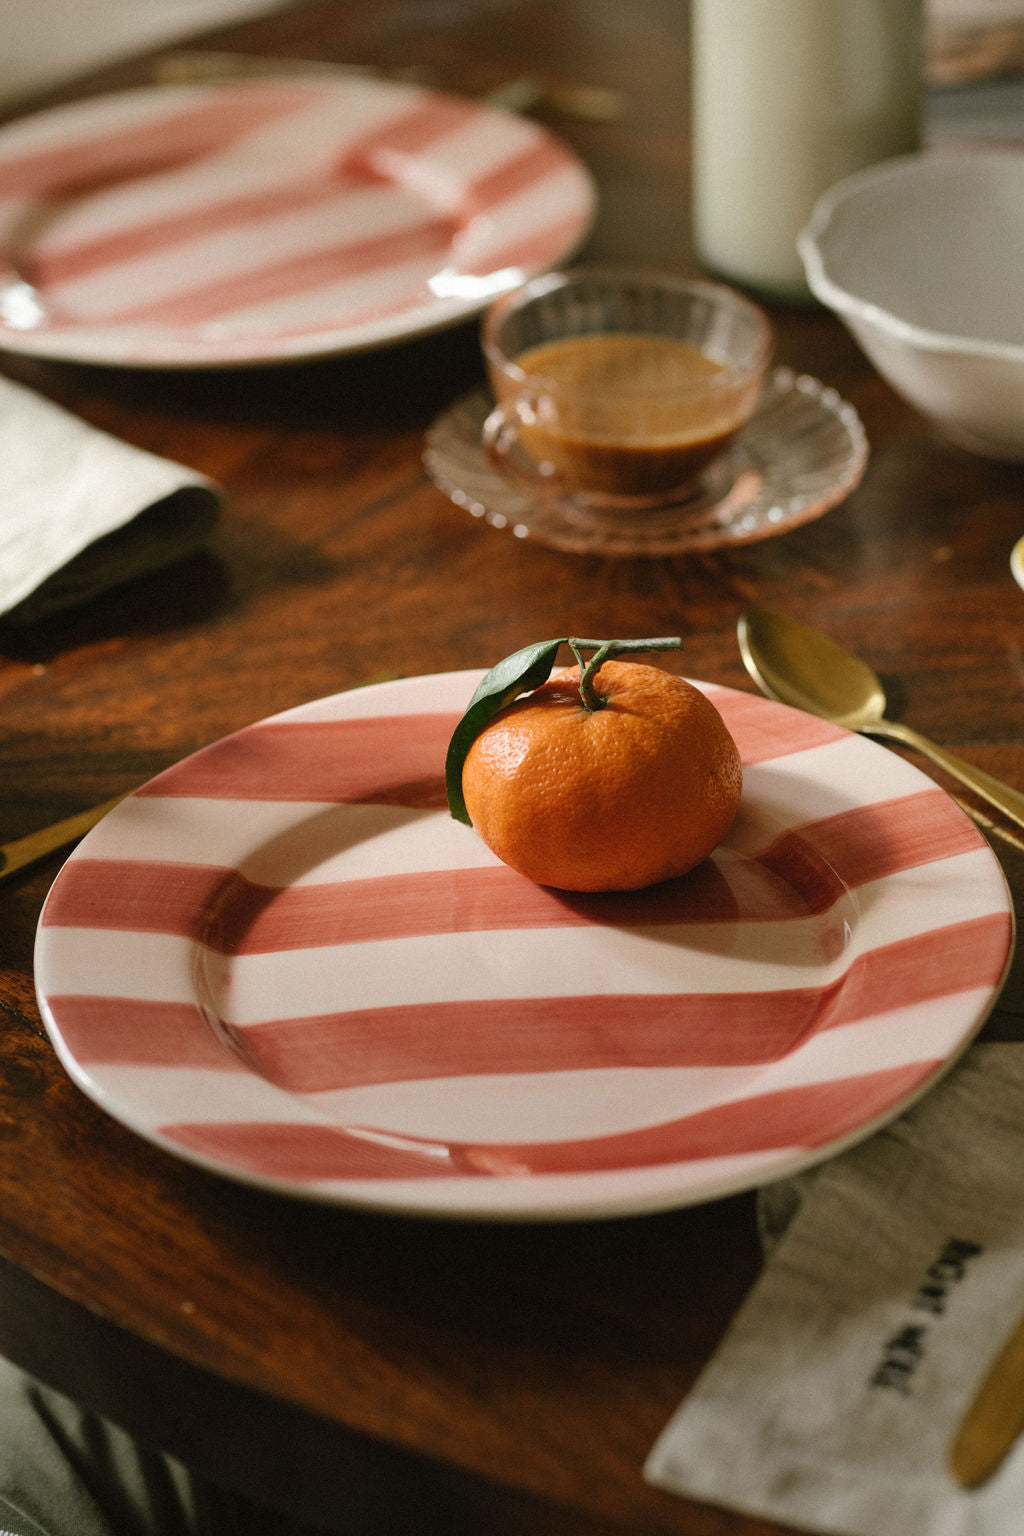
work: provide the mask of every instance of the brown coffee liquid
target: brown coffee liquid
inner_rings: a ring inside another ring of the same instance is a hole
[[[723,366],[688,342],[660,336],[624,333],[595,333],[561,338],[532,347],[515,358],[519,368],[552,381],[554,409],[521,426],[522,444],[536,461],[549,463],[568,485],[611,496],[648,496],[685,486],[717,454],[749,414],[751,385],[701,388],[725,372]]]

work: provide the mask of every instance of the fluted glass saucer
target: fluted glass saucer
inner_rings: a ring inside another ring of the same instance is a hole
[[[460,398],[434,421],[427,434],[424,464],[435,484],[457,505],[492,526],[570,553],[634,556],[660,556],[716,549],[768,538],[815,519],[843,500],[859,483],[868,457],[867,438],[855,408],[815,378],[781,366],[772,373],[757,411],[725,452],[709,465],[689,497],[639,512],[597,511],[566,496],[534,497],[504,480],[491,465],[482,446],[481,429],[493,402],[483,387]]]

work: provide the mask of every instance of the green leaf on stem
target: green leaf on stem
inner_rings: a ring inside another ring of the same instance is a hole
[[[473,741],[494,715],[521,694],[540,686],[550,675],[558,649],[567,642],[565,638],[531,644],[505,658],[488,671],[477,687],[450,741],[446,759],[446,787],[449,810],[454,818],[468,825],[472,824],[465,803],[462,790],[462,771],[466,755]]]

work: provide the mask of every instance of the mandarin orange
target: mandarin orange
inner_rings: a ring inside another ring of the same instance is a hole
[[[714,850],[732,823],[741,799],[742,771],[738,749],[718,710],[696,686],[658,667],[608,659],[593,678],[600,707],[587,710],[580,693],[580,668],[569,669],[499,711],[475,738],[467,752],[462,772],[462,790],[470,819],[486,844],[507,864],[540,884],[576,891],[632,890],[687,872]]]

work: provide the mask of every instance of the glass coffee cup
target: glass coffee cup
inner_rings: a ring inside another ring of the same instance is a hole
[[[483,428],[484,446],[492,465],[511,483],[535,497],[566,499],[588,509],[634,511],[676,505],[696,495],[702,471],[718,457],[757,408],[772,351],[773,334],[769,318],[758,305],[724,285],[663,274],[584,267],[542,275],[502,296],[485,312],[481,341],[495,405]]]

